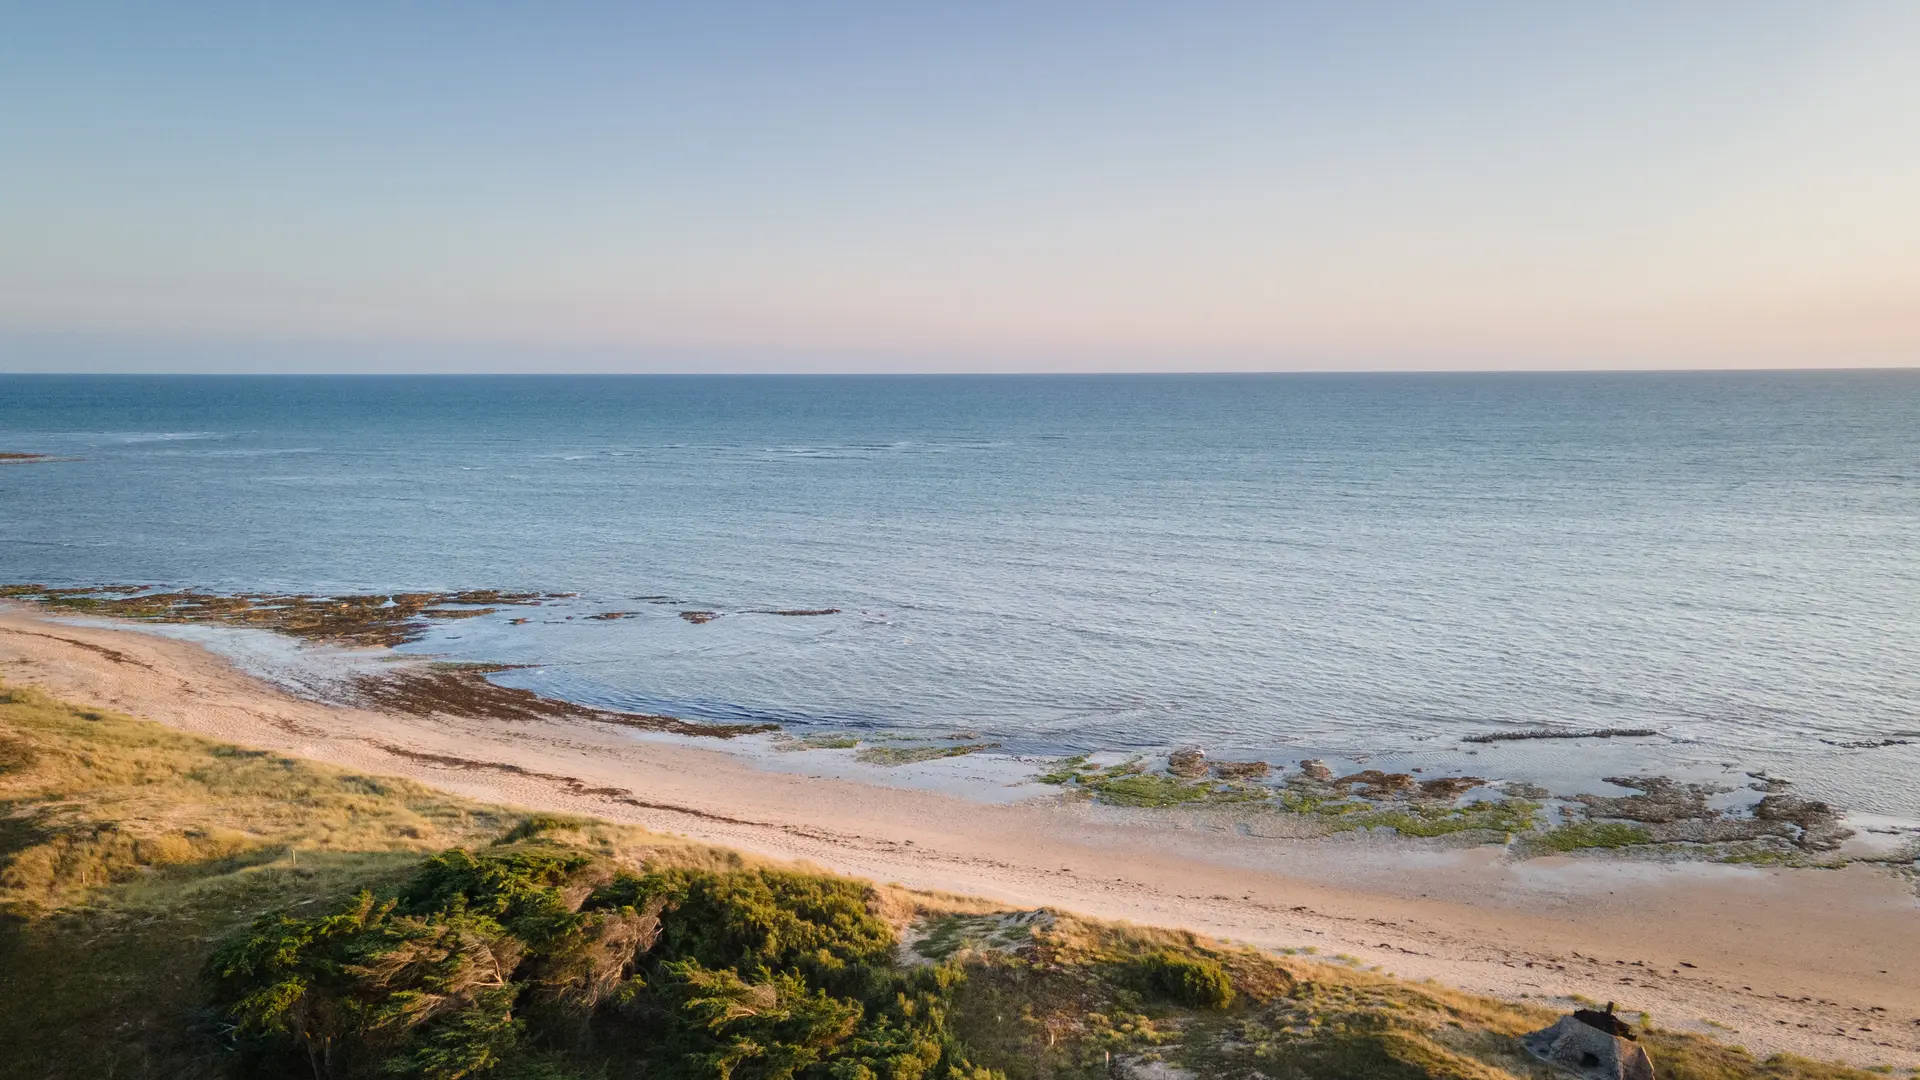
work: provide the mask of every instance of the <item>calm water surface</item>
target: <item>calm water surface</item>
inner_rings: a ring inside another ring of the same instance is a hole
[[[570,604],[444,626],[420,649],[533,665],[515,683],[594,704],[716,719],[769,718],[791,724],[982,732],[1021,752],[1198,745],[1247,755],[1461,753],[1463,734],[1544,726],[1656,727],[1663,737],[1607,752],[1774,768],[1883,813],[1920,813],[1916,747],[1834,745],[1920,738],[1920,373],[862,378],[256,378],[0,377],[0,449],[50,452],[80,460],[0,467],[0,580],[77,584],[130,581],[225,590],[351,591],[488,587],[581,592]],[[796,618],[755,611],[839,607],[836,616]],[[564,619],[610,609],[639,613],[617,622]],[[677,617],[684,608],[722,612],[704,626]]]

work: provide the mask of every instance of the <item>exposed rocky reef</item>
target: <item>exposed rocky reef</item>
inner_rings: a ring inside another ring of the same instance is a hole
[[[788,617],[815,617],[841,614],[841,608],[821,608],[817,609],[748,609],[747,614],[761,614]],[[706,623],[722,617],[722,612],[699,609],[688,609],[677,612],[680,618],[696,625]],[[586,617],[595,620],[615,620],[636,617],[641,613],[630,611],[609,611]],[[664,596],[645,596],[635,598],[649,602],[667,604],[680,602]]]
[[[856,750],[855,760],[865,764],[887,767],[958,757],[1001,748],[1001,743],[981,740],[976,733],[957,733],[944,740],[886,740],[870,742],[850,732],[816,732],[798,737],[783,733],[774,736],[773,749],[785,752],[799,752],[817,750]]]
[[[219,594],[189,591],[154,591],[148,586],[120,585],[57,589],[35,584],[0,585],[0,598],[26,600],[55,611],[164,623],[208,623],[270,630],[308,640],[362,646],[393,646],[416,641],[429,632],[431,620],[470,618],[495,612],[501,606],[534,605],[571,594],[479,590],[327,596],[261,593]]]
[[[884,766],[902,765],[962,756],[998,748],[1000,744],[991,742],[951,744],[878,745],[863,747],[855,755],[856,760],[869,764]]]
[[[844,749],[853,749],[859,746],[860,740],[854,735],[842,733],[816,733],[797,738],[783,733],[774,737],[773,745],[776,750],[787,752],[797,752],[813,750]]]
[[[726,738],[778,729],[772,724],[738,724],[698,723],[661,715],[623,712],[585,706],[494,683],[486,675],[509,669],[502,665],[438,664],[360,675],[351,680],[351,698],[364,705],[424,716],[438,714],[511,722],[542,720],[591,721],[677,734]]]
[[[1523,731],[1482,733],[1463,737],[1462,742],[1474,744],[1488,744],[1506,741],[1515,741],[1631,737],[1653,737],[1659,734],[1656,730],[1645,728],[1589,728],[1585,729],[1536,729]]]
[[[60,589],[32,584],[0,585],[0,597],[28,601],[54,611],[162,623],[205,623],[270,630],[311,641],[360,646],[396,646],[421,639],[431,627],[431,620],[467,619],[496,613],[503,606],[532,606],[574,594],[469,590],[441,593],[362,594],[330,597],[263,593],[227,595],[185,591],[155,591],[139,584]],[[352,703],[422,715],[440,714],[509,722],[546,719],[602,722],[685,735],[723,737],[777,730],[774,724],[707,724],[661,715],[623,712],[585,706],[494,683],[487,676],[508,667],[488,664],[431,664],[355,675],[345,682],[343,696]]]
[[[37,462],[55,460],[49,455],[40,453],[22,452],[12,452],[0,451],[0,463],[18,463]]]
[[[1632,789],[1639,794],[1617,797],[1582,794],[1571,796],[1570,801],[1584,809],[1584,817],[1570,824],[1614,825],[1613,838],[1629,836],[1621,827],[1631,828],[1639,844],[1737,845],[1760,841],[1763,847],[1745,847],[1731,854],[1751,856],[1770,848],[1785,856],[1784,844],[1803,852],[1831,852],[1854,834],[1840,823],[1840,815],[1827,803],[1787,793],[1788,781],[1758,775],[1748,788],[1765,793],[1750,809],[1717,810],[1708,803],[1713,796],[1730,793],[1733,789],[1704,784],[1683,783],[1661,776],[1605,777],[1605,782]]]
[[[1273,767],[1266,761],[1223,761],[1214,763],[1212,770],[1214,775],[1225,780],[1256,780],[1263,779],[1270,775]]]
[[[1517,856],[1620,851],[1672,858],[1829,867],[1847,861],[1834,854],[1852,834],[1832,805],[1791,793],[1789,781],[1754,773],[1749,788],[1761,796],[1755,801],[1715,799],[1736,789],[1653,776],[1609,777],[1604,781],[1632,791],[1624,795],[1578,793],[1560,797],[1538,785],[1521,782],[1500,784],[1475,776],[1428,777],[1371,768],[1340,776],[1317,759],[1300,760],[1292,771],[1261,762],[1208,762],[1202,749],[1187,746],[1170,752],[1159,767],[1143,755],[1103,765],[1084,755],[1061,760],[1035,780],[1065,789],[1066,797],[1119,807],[1163,809],[1212,807],[1290,816],[1321,835],[1380,828],[1415,838],[1447,837],[1508,845]],[[1880,858],[1890,864],[1912,862],[1918,850]]]
[[[1197,748],[1184,748],[1168,754],[1167,765],[1168,772],[1184,779],[1196,779],[1207,775],[1208,771],[1204,751]]]
[[[1573,795],[1572,800],[1586,806],[1589,817],[1621,819],[1645,823],[1671,824],[1687,820],[1710,820],[1720,815],[1708,806],[1709,797],[1732,790],[1710,785],[1680,783],[1659,775],[1632,777],[1606,777],[1604,782],[1637,790],[1640,794],[1621,797],[1609,797],[1587,794]]]

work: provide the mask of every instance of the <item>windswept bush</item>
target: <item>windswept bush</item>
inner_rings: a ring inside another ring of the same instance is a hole
[[[957,975],[943,971],[900,972],[894,965],[892,928],[866,910],[866,886],[836,878],[771,870],[672,871],[635,877],[581,850],[541,845],[474,852],[457,849],[433,856],[389,899],[365,891],[337,913],[308,919],[272,914],[217,951],[208,967],[215,998],[236,1026],[243,1074],[267,1076],[298,1069],[323,1078],[396,1076],[443,1080],[482,1076],[562,1076],[574,1065],[641,1064],[648,1078],[942,1080],[991,1076],[970,1066],[947,1028],[944,1000]]]
[[[1058,911],[1007,913],[987,904],[760,866],[747,856],[614,823],[475,804],[412,784],[212,742],[111,713],[68,706],[33,691],[0,687],[0,1078],[165,1077],[171,1080],[462,1078],[493,1080],[999,1080],[971,1060],[990,1062],[1014,1080],[1094,1080],[1159,1059],[1194,1076],[1383,1080],[1511,1080],[1537,1072],[1513,1038],[1552,1020],[1550,1011],[1207,941],[1189,933],[1102,923]],[[1885,1072],[1752,1054],[1689,1033],[1641,1030],[1662,1076],[1694,1080],[1869,1080]],[[897,964],[892,926],[919,918],[915,967]],[[965,950],[938,929],[964,910],[979,922]]]
[[[1134,962],[1135,973],[1145,993],[1152,997],[1182,1005],[1201,1008],[1225,1008],[1233,1002],[1234,994],[1231,978],[1221,965],[1213,960],[1164,950],[1145,955]]]
[[[675,870],[619,881],[595,895],[595,904],[632,905],[644,897],[660,897],[675,915],[664,928],[664,949],[668,954],[695,958],[708,967],[793,972],[844,995],[858,996],[874,988],[868,978],[889,969],[896,939],[891,927],[868,910],[868,885],[853,880],[773,869],[747,869],[719,874]]]
[[[243,1054],[262,1068],[296,1054],[319,1076],[399,1075],[450,1079],[483,1073],[509,1058],[520,1045],[527,1024],[520,1012],[547,1010],[549,1025],[570,1009],[584,1014],[615,991],[637,954],[649,947],[658,933],[658,909],[579,910],[597,866],[591,856],[578,851],[540,850],[476,855],[457,849],[430,858],[397,897],[381,900],[364,890],[341,912],[307,920],[276,913],[259,919],[247,934],[216,951],[208,968],[217,998],[238,1026]]]

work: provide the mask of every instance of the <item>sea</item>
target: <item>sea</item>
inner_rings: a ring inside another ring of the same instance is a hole
[[[1519,778],[1600,772],[1786,776],[1856,812],[1920,819],[1920,370],[1738,373],[983,376],[236,377],[0,376],[0,451],[49,453],[58,460],[0,466],[0,581],[330,594],[492,588],[578,594],[539,607],[439,625],[407,651],[517,665],[498,680],[593,706],[876,737],[970,733],[1015,759],[1199,747],[1218,757],[1427,765]],[[1475,743],[1476,735],[1645,729],[1655,736]]]

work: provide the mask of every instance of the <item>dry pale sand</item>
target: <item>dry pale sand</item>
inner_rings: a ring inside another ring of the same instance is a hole
[[[1443,851],[1399,843],[1305,841],[1263,836],[1228,818],[1113,811],[1043,799],[991,806],[938,793],[758,769],[725,751],[643,738],[611,725],[543,722],[516,725],[384,713],[300,700],[246,674],[195,644],[128,630],[78,627],[15,606],[0,609],[0,677],[209,736],[419,781],[475,798],[611,818],[880,880],[1197,931],[1268,947],[1311,947],[1401,974],[1510,998],[1579,995],[1650,1013],[1658,1025],[1708,1030],[1764,1054],[1782,1050],[1863,1064],[1920,1065],[1920,914],[1910,885],[1878,869],[1761,870],[1594,859],[1507,860],[1496,850]]]

